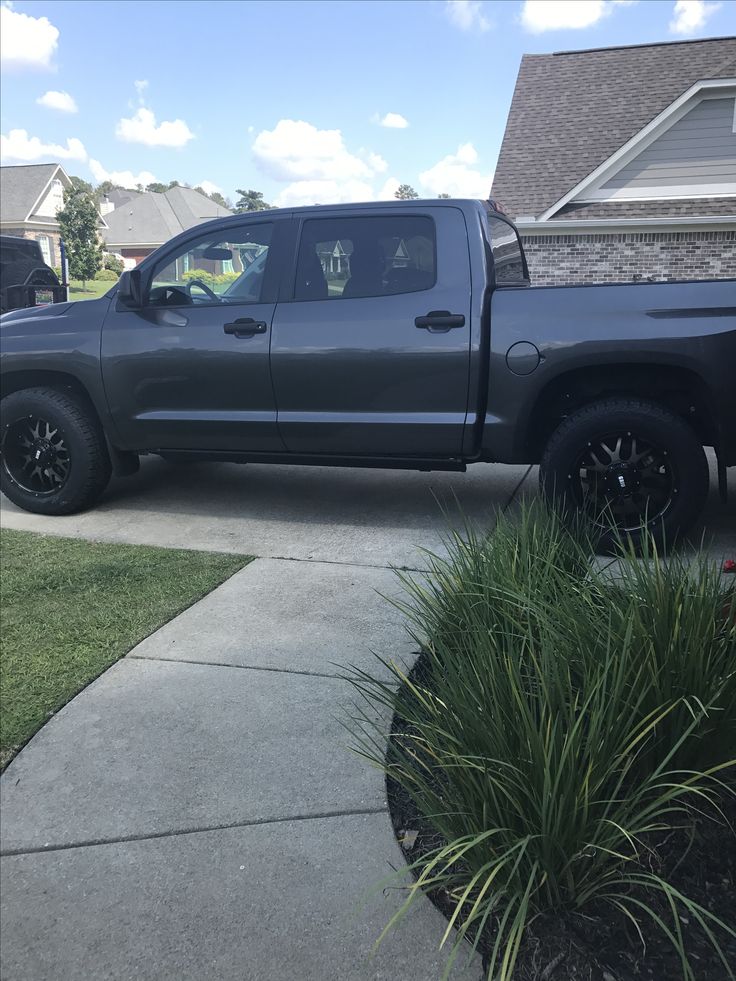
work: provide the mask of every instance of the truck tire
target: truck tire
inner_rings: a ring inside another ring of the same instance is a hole
[[[27,511],[49,515],[69,514],[89,508],[98,500],[110,480],[111,465],[102,429],[92,413],[70,394],[53,389],[40,387],[14,392],[0,402],[0,489],[13,503]]]
[[[547,498],[561,503],[566,510],[583,514],[601,552],[611,552],[621,540],[629,542],[639,549],[646,534],[651,534],[659,549],[672,544],[691,527],[704,507],[709,487],[709,469],[703,448],[695,432],[683,419],[662,406],[637,399],[621,397],[603,400],[584,407],[565,419],[553,434],[544,451],[540,465],[540,486]]]

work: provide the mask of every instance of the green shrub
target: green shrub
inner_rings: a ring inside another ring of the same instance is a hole
[[[383,661],[391,680],[356,671],[351,680],[367,706],[355,715],[356,749],[404,789],[444,843],[414,865],[417,877],[395,922],[423,890],[444,889],[456,904],[443,943],[456,925],[455,953],[466,936],[476,943],[489,922],[496,932],[487,978],[509,981],[529,921],[543,911],[583,910],[593,902],[606,903],[633,922],[655,922],[679,950],[685,978],[693,978],[679,924],[678,912],[698,923],[720,953],[713,925],[727,929],[713,913],[679,893],[658,871],[649,844],[727,792],[716,775],[736,757],[736,596],[703,558],[691,565],[681,558],[664,563],[651,551],[646,561],[624,556],[614,568],[600,570],[589,561],[590,545],[582,531],[567,531],[558,517],[539,503],[525,509],[519,520],[503,516],[492,535],[478,538],[470,529],[449,539],[447,558],[430,555],[427,579],[401,574],[409,597],[401,606],[425,652],[421,680],[405,677],[400,667]],[[405,722],[386,743],[375,708],[392,711]]]
[[[103,268],[96,273],[94,278],[98,281],[109,281],[113,282],[119,280],[119,274],[111,269]]]
[[[123,261],[112,254],[108,253],[103,253],[103,269],[112,271],[116,273],[118,277],[124,271],[124,265]]]
[[[201,269],[194,269],[183,273],[182,277],[183,281],[188,282],[193,280],[197,280],[212,288],[215,284],[214,279],[215,279],[214,275],[208,271]]]

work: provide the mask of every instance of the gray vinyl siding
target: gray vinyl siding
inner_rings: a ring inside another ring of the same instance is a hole
[[[709,185],[736,181],[736,134],[734,130],[734,95],[726,98],[704,99],[606,183],[603,189],[610,189],[670,186]]]

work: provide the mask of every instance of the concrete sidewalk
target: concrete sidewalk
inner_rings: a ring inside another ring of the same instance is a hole
[[[426,475],[421,486],[414,475],[371,475],[361,503],[354,496],[315,523],[273,522],[273,513],[238,521],[238,546],[249,532],[266,554],[142,643],[52,718],[9,767],[2,779],[2,975],[10,981],[105,979],[303,981],[430,981],[441,976],[448,955],[437,951],[445,920],[424,900],[374,953],[374,943],[400,902],[401,892],[380,885],[405,863],[387,813],[383,777],[348,750],[349,736],[340,723],[354,696],[341,676],[347,666],[377,667],[373,653],[411,661],[413,646],[395,609],[378,594],[395,595],[399,585],[388,563],[416,564],[418,544],[437,548],[445,525]],[[135,541],[142,524],[134,516],[102,511],[77,518],[76,534]],[[483,509],[487,519],[510,501],[528,471],[520,467],[484,489]],[[183,546],[204,543],[205,521],[158,523],[158,542]],[[482,972],[478,962],[459,964],[452,977],[478,981]],[[38,530],[58,530],[54,522],[19,515]],[[221,548],[229,545],[214,517],[214,539]],[[420,492],[424,501],[410,521],[405,519]],[[328,551],[337,561],[317,560]]]
[[[484,522],[518,496],[534,492],[534,471],[503,467],[489,480],[489,469],[470,480],[464,475],[298,472],[280,467],[250,477],[251,468],[218,467],[205,476],[176,477],[156,461],[138,479],[154,499],[113,497],[101,509],[70,519],[46,519],[3,508],[5,526],[94,538],[258,553],[263,556],[142,643],[52,718],[2,776],[2,977],[8,981],[60,981],[118,979],[245,981],[429,981],[440,977],[446,958],[436,950],[445,920],[424,900],[374,954],[373,944],[401,900],[397,889],[375,889],[404,860],[392,833],[381,775],[348,751],[349,737],[339,723],[353,697],[341,675],[345,666],[375,667],[373,654],[411,660],[413,647],[394,608],[378,596],[399,589],[388,564],[417,566],[418,546],[437,548],[446,525],[433,494],[450,503],[456,493],[466,516]],[[714,498],[707,520],[719,535],[715,550],[731,550],[730,514]],[[479,981],[481,966],[461,964],[452,977]],[[277,472],[305,494],[287,498]]]

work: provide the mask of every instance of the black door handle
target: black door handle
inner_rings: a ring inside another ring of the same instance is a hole
[[[239,318],[233,322],[224,324],[224,332],[239,338],[249,337],[259,333],[265,333],[267,329],[267,323],[263,321],[257,321],[252,318]]]
[[[461,314],[452,314],[448,311],[430,311],[427,315],[415,317],[415,326],[433,333],[447,332],[452,328],[459,328],[465,326],[465,316]]]

